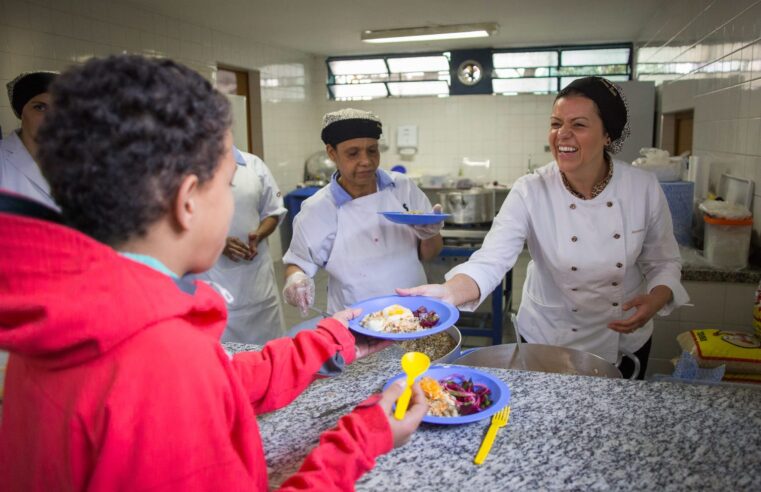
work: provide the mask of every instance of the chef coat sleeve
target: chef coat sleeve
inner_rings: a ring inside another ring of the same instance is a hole
[[[472,311],[479,306],[502,280],[507,272],[513,267],[522,250],[527,236],[529,220],[529,215],[523,192],[524,188],[518,182],[515,187],[510,191],[480,249],[474,253],[466,263],[456,266],[445,275],[446,281],[458,274],[464,274],[472,278],[480,288],[480,299],[458,306],[461,310]]]
[[[279,490],[283,491],[314,490],[354,490],[356,480],[374,466],[376,457],[393,449],[393,437],[386,415],[378,404],[380,396],[375,395],[359,405],[352,413],[341,418],[337,426],[321,435],[319,444],[307,457],[298,472],[287,479]]]
[[[325,365],[336,367],[336,360],[348,365],[356,358],[355,339],[348,329],[335,319],[329,318],[321,320],[316,329],[302,331],[293,338],[285,337],[269,341],[261,351],[240,352],[233,356],[232,363],[257,414],[273,411],[290,403],[318,376]]]
[[[302,269],[308,276],[313,277],[317,272],[319,268],[324,267],[330,257],[336,234],[337,222],[335,209],[328,208],[324,203],[310,204],[305,202],[293,222],[293,233],[289,247],[282,260],[285,265],[292,264]]]
[[[641,252],[636,263],[640,268],[646,280],[646,288],[648,293],[657,285],[663,285],[671,289],[674,298],[657,313],[662,316],[668,315],[675,309],[689,302],[689,296],[680,281],[681,277],[681,258],[678,245],[674,235],[671,214],[664,194],[654,174],[649,185],[652,207],[648,217],[649,221],[646,228],[646,235]]]
[[[258,207],[258,211],[260,220],[268,217],[276,217],[278,222],[282,221],[288,211],[284,206],[284,201],[280,190],[271,172],[264,162],[259,158],[254,155],[254,170],[261,183],[262,191]]]

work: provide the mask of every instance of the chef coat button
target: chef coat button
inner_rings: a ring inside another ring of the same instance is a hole
[[[572,242],[576,242],[578,240],[577,236],[572,236],[571,239]]]
[[[577,332],[579,330],[575,328],[572,328],[573,333],[574,332]]]
[[[572,312],[578,312],[578,309],[576,308],[572,308]]]
[[[622,268],[623,264],[620,262],[619,262],[615,265],[619,268]]]
[[[613,302],[612,305],[613,307],[617,307],[618,305],[618,303],[617,302]]]
[[[606,204],[608,207],[612,207],[613,206],[613,202],[608,201]]]
[[[612,286],[618,286],[618,282],[612,282]]]
[[[570,209],[576,209],[576,204],[571,204],[570,207]]]
[[[613,235],[614,239],[619,239],[621,237],[620,234],[617,233]]]
[[[571,267],[571,271],[577,271],[577,267],[573,266]]]
[[[576,287],[570,289],[573,291],[578,291],[578,288],[574,288]]]

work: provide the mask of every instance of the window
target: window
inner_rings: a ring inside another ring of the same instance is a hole
[[[534,93],[541,94],[556,92],[578,78],[589,76],[602,76],[614,81],[630,80],[632,71],[632,45],[621,45],[575,46],[529,49],[495,50],[493,55],[494,71],[492,83],[495,93],[504,94]]]
[[[328,75],[328,87],[330,98],[338,100],[358,100],[391,97],[432,96],[449,96],[450,73],[448,52],[416,55],[388,55],[358,58],[343,58],[335,57],[327,59]]]
[[[570,46],[492,50],[493,72],[484,76],[490,77],[494,94],[547,93],[556,92],[575,79],[586,76],[599,75],[614,81],[630,80],[632,72],[632,44],[627,44]],[[329,98],[339,100],[357,100],[392,97],[437,96],[449,96],[451,87],[450,68],[451,52],[414,54],[392,54],[362,57],[332,57],[327,59],[328,77],[327,85]]]

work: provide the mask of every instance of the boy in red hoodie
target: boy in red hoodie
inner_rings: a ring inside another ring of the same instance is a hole
[[[255,415],[286,406],[318,376],[335,373],[357,358],[378,349],[357,342],[345,326],[359,311],[345,311],[321,322],[316,330],[268,343],[262,351],[228,355],[218,343],[227,318],[223,299],[204,283],[182,280],[184,274],[209,269],[222,251],[233,211],[231,184],[236,166],[233,158],[229,108],[225,98],[197,73],[171,61],[125,55],[92,60],[61,75],[52,90],[55,109],[48,114],[39,135],[41,168],[62,211],[62,225],[55,214],[19,198],[1,196],[0,221],[0,348],[10,351],[0,437],[0,482],[5,490],[267,490],[266,466]],[[405,420],[395,421],[390,408],[403,389],[398,385],[364,403],[324,434],[299,471],[282,485],[285,490],[353,490],[355,480],[373,466],[375,458],[407,440],[428,409],[418,387]]]

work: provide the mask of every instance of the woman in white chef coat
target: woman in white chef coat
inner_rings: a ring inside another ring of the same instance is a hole
[[[52,208],[59,210],[51,195],[48,184],[35,161],[37,151],[36,134],[51,103],[48,88],[57,75],[57,72],[36,71],[22,73],[7,84],[8,96],[13,112],[21,121],[21,127],[0,141],[0,187],[40,202]]]
[[[222,293],[228,302],[228,322],[221,341],[255,344],[261,344],[284,335],[284,322],[274,275],[274,267],[269,251],[267,237],[274,231],[286,212],[281,193],[271,173],[264,162],[257,156],[234,149],[235,159],[238,164],[233,182],[233,191],[235,210],[223,253],[212,269],[196,277],[211,282],[224,289]]]
[[[568,347],[594,353],[615,364],[620,349],[636,354],[642,363],[640,378],[644,375],[649,353],[654,314],[666,315],[689,300],[681,282],[681,263],[667,202],[655,175],[611,158],[628,134],[626,102],[620,88],[603,78],[588,77],[574,81],[559,93],[554,103],[550,120],[549,143],[555,160],[532,174],[521,177],[512,188],[481,248],[468,261],[447,273],[445,284],[399,290],[403,295],[430,295],[448,300],[466,310],[471,310],[481,303],[514,264],[526,242],[531,256],[517,320],[517,328],[523,339],[529,342]],[[634,368],[622,363],[621,370],[627,378]]]
[[[370,297],[392,294],[397,286],[412,287],[426,281],[421,261],[435,257],[441,250],[443,241],[439,232],[441,224],[421,226],[401,225],[388,220],[377,212],[412,210],[431,211],[431,204],[423,192],[405,175],[379,169],[380,157],[378,142],[382,129],[381,121],[372,113],[354,109],[345,109],[324,115],[321,136],[329,156],[336,164],[337,170],[330,183],[304,202],[300,212],[295,218],[290,246],[283,258],[286,269],[286,283],[283,294],[287,302],[301,308],[303,315],[314,302],[314,283],[312,278],[321,267],[329,273],[327,311],[332,313]]]

